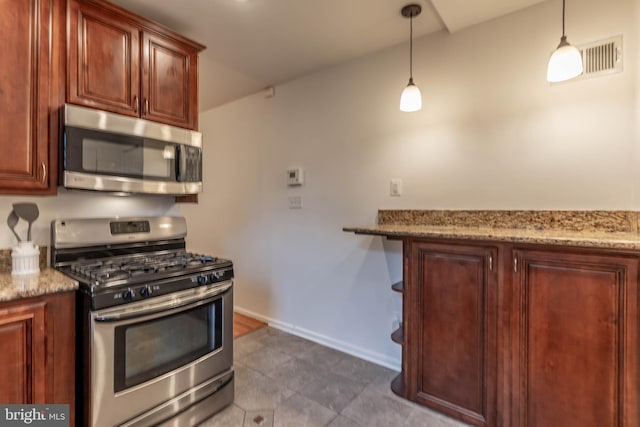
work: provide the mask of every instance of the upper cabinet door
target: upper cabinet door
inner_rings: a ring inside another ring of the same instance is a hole
[[[193,129],[197,129],[197,68],[198,52],[191,47],[169,38],[150,32],[143,32],[142,101],[142,118]]]
[[[62,73],[57,53],[64,36],[60,31],[62,7],[59,0],[0,0],[0,26],[1,30],[0,47],[0,132],[0,194],[49,194],[56,191],[56,158],[57,132],[56,103],[60,101],[59,90]],[[49,140],[53,141],[50,148]]]
[[[132,116],[139,116],[140,70],[140,28],[129,21],[90,4],[76,1],[69,1],[69,41],[68,102]]]

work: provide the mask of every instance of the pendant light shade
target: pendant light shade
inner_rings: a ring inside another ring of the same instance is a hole
[[[548,64],[547,75],[547,81],[552,82],[559,82],[568,80],[578,76],[583,73],[583,64],[580,52],[576,47],[572,46],[567,42],[567,38],[565,32],[565,0],[563,0],[562,27],[563,32],[560,43],[551,56]]]
[[[422,99],[420,89],[414,84],[413,79],[410,79],[409,83],[402,92],[400,102],[400,110],[404,112],[412,112],[421,110],[422,106]]]
[[[414,16],[418,16],[421,12],[421,6],[417,4],[410,4],[402,8],[401,12],[402,16],[410,18],[410,76],[408,85],[404,89],[401,95],[400,104],[400,110],[404,112],[412,112],[421,110],[422,106],[422,99],[420,89],[414,84],[412,73],[412,20]]]

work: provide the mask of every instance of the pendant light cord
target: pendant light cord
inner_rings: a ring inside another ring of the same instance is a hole
[[[410,79],[412,82],[412,43],[413,35],[412,37],[413,29],[412,27],[413,13],[410,17]]]
[[[564,37],[566,36],[565,31],[565,0],[563,0],[562,18],[562,36]]]

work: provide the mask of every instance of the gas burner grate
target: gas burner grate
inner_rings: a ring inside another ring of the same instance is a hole
[[[75,264],[70,267],[71,271],[100,285],[105,285],[111,282],[143,277],[149,275],[167,274],[183,270],[196,269],[201,267],[215,264],[219,259],[214,257],[188,252],[179,252],[151,254],[118,259],[112,258]]]

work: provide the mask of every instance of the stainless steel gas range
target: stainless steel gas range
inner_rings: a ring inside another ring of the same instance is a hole
[[[185,243],[186,223],[182,217],[151,217],[147,218],[83,219],[56,220],[52,222],[52,266],[81,282],[77,300],[76,399],[78,425],[95,427],[108,426],[193,426],[232,402],[234,393],[233,350],[233,266],[231,261],[187,252]]]

